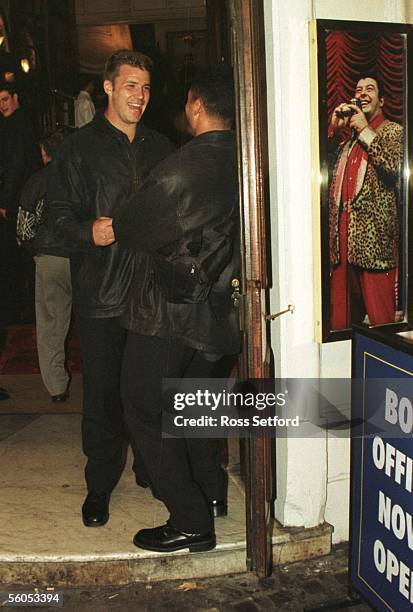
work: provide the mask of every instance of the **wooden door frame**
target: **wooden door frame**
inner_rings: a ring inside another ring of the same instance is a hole
[[[229,8],[232,50],[237,96],[237,129],[239,152],[243,272],[242,276],[243,302],[243,325],[245,338],[243,359],[244,369],[243,376],[252,379],[268,378],[270,374],[270,346],[269,325],[265,317],[268,298],[269,255],[268,190],[268,148],[267,125],[266,74],[264,30],[264,12],[262,0],[229,0]],[[267,576],[271,572],[272,558],[272,537],[273,477],[274,467],[271,438],[254,436],[248,440],[246,452],[246,504],[247,568],[261,576]]]

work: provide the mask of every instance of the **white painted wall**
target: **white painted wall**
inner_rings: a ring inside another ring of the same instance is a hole
[[[325,377],[344,378],[350,376],[350,341],[320,345],[314,341],[313,231],[311,185],[311,130],[315,129],[311,122],[310,106],[309,23],[310,19],[337,19],[353,21],[405,22],[413,18],[412,0],[264,0],[266,37],[270,172],[273,287],[271,294],[271,312],[277,312],[291,303],[295,306],[294,315],[285,315],[273,323],[272,340],[278,376],[295,378],[306,377]],[[334,543],[348,539],[349,465],[349,441],[326,436],[303,439],[277,440],[277,471],[278,495],[275,508],[276,516],[286,526],[314,526],[326,520],[334,526]]]

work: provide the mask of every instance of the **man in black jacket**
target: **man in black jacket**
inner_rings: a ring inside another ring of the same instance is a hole
[[[0,111],[4,118],[1,130],[1,154],[0,165],[2,169],[2,181],[0,197],[0,215],[11,222],[14,231],[21,190],[27,179],[37,170],[41,167],[40,153],[36,138],[29,117],[20,106],[18,94],[13,83],[3,82],[0,86]]]
[[[149,100],[152,63],[147,56],[128,50],[122,50],[113,54],[107,61],[104,73],[104,89],[108,97],[108,106],[104,114],[97,114],[94,119],[66,140],[51,168],[51,178],[48,189],[50,224],[65,240],[75,254],[71,258],[73,305],[80,331],[84,382],[82,434],[87,463],[85,471],[88,495],[82,508],[83,523],[87,526],[101,526],[107,522],[109,515],[109,497],[120,476],[123,465],[122,407],[120,397],[120,373],[125,334],[118,321],[123,313],[134,267],[134,255],[112,240],[110,233],[110,219],[124,200],[133,194],[151,169],[171,152],[172,148],[168,140],[156,132],[145,127],[140,121]],[[137,453],[135,453],[135,474],[140,484],[148,486],[139,470]]]
[[[237,311],[232,300],[231,281],[239,275],[237,154],[235,134],[231,130],[234,112],[234,96],[231,70],[223,66],[201,71],[192,82],[186,106],[186,116],[195,138],[155,168],[137,194],[113,218],[114,235],[120,244],[139,252],[125,323],[129,331],[122,373],[122,393],[128,424],[142,455],[154,494],[164,502],[171,514],[167,525],[139,531],[133,540],[136,546],[155,551],[172,551],[187,548],[191,551],[209,550],[215,546],[213,516],[226,514],[225,492],[217,445],[201,439],[162,438],[162,378],[208,378],[221,356],[239,353],[240,341]]]
[[[16,218],[21,190],[27,179],[41,167],[40,153],[35,134],[28,115],[20,105],[19,97],[14,83],[0,82],[0,110],[2,117],[0,132],[0,284],[2,288],[6,323],[16,320],[16,312],[21,316],[31,315],[32,305],[32,288],[33,266],[31,259],[17,246],[16,237]]]

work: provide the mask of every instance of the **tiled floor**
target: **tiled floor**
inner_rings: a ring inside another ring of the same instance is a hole
[[[76,414],[46,415],[0,415],[0,429],[2,433],[0,445],[0,485],[2,493],[0,504],[0,561],[50,561],[81,560],[85,561],[148,556],[132,544],[132,537],[138,529],[157,525],[167,520],[167,513],[162,503],[154,499],[149,490],[137,487],[132,474],[130,452],[123,476],[111,498],[110,519],[107,525],[98,529],[87,529],[82,524],[80,510],[85,494],[83,471],[84,460],[80,447],[80,415]],[[245,540],[243,487],[237,476],[231,474],[232,466],[237,473],[237,465],[233,463],[229,471],[229,517],[216,521],[217,538],[220,546]]]

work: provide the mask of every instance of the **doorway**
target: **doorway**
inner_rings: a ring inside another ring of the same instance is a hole
[[[185,97],[185,87],[189,81],[191,71],[207,58],[210,63],[217,61],[232,61],[235,68],[238,96],[238,134],[240,163],[241,214],[243,265],[241,284],[242,319],[244,336],[244,350],[240,360],[240,373],[245,378],[264,378],[269,376],[270,352],[270,339],[266,319],[269,270],[267,259],[266,205],[267,197],[266,180],[268,176],[265,83],[265,55],[263,29],[263,8],[261,0],[230,0],[226,3],[215,0],[208,0],[205,12],[201,10],[204,2],[188,1],[187,5],[180,8],[173,18],[150,22],[133,19],[130,33],[136,45],[153,46],[166,55],[173,68],[168,84],[161,69],[158,81],[159,97],[173,98],[172,106],[174,111],[164,130],[171,130],[178,145],[185,141],[185,131],[182,119],[182,108]],[[262,576],[269,573],[271,566],[271,512],[273,495],[273,463],[269,439],[255,438],[247,441],[244,454],[246,497],[247,567]],[[97,13],[76,27],[81,28],[83,41],[90,40],[89,48],[96,49],[93,34],[98,32],[102,40],[110,39],[107,29],[117,25],[116,18],[125,25],[124,16]],[[91,57],[86,54],[87,45],[79,42],[77,37],[77,52],[83,47],[83,67],[93,70],[95,56]],[[65,27],[51,15],[45,15],[50,26],[55,25],[53,36],[58,36],[58,29]],[[64,91],[64,80],[60,72],[57,79],[63,95],[75,95],[75,90]],[[161,107],[153,107],[152,121],[156,123],[160,115],[164,115]],[[67,63],[57,61],[53,57],[53,64],[67,67]],[[58,47],[57,55],[68,53]],[[71,56],[74,64],[76,55],[73,49]]]

